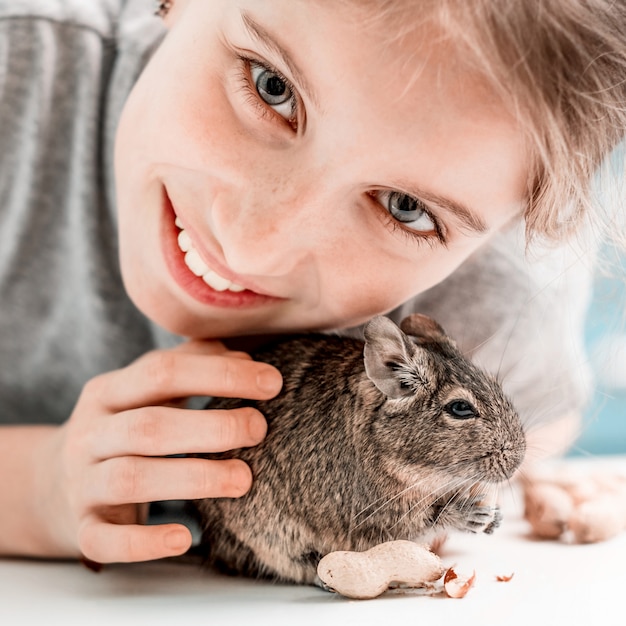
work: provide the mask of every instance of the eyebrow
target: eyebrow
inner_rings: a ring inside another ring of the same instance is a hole
[[[406,192],[426,203],[431,204],[435,204],[446,212],[450,214],[469,230],[477,234],[484,234],[490,230],[483,219],[469,208],[461,203],[445,197],[427,191],[414,189],[413,192],[408,188]]]
[[[293,79],[300,91],[304,92],[311,101],[319,108],[318,100],[313,90],[303,74],[294,62],[286,48],[282,45],[262,26],[257,22],[246,12],[242,10],[241,15],[243,23],[250,36],[272,53],[278,56],[288,69]]]

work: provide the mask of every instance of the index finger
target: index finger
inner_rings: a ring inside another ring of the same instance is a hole
[[[241,358],[251,360],[252,357],[247,352],[230,350],[224,343],[218,340],[203,340],[193,339],[184,342],[170,349],[179,352],[184,352],[190,354],[199,354],[221,356],[229,356],[235,358]]]
[[[282,388],[282,378],[277,369],[268,364],[236,357],[194,354],[170,350],[149,352],[127,367],[100,377],[99,397],[103,404],[111,410],[118,411],[164,403],[181,397],[204,396],[231,397],[258,400],[273,398]]]

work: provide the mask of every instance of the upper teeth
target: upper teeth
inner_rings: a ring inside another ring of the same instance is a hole
[[[234,292],[240,292],[245,290],[245,288],[221,276],[207,266],[194,247],[192,241],[187,232],[183,228],[178,218],[176,224],[181,229],[178,235],[178,244],[181,251],[185,253],[184,259],[187,266],[195,275],[201,277],[206,284],[217,291],[223,291],[228,290]]]

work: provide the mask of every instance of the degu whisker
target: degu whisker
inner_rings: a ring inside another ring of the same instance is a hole
[[[352,530],[357,528],[369,520],[377,513],[394,501],[401,497],[410,491],[415,489],[420,486],[421,481],[416,481],[398,492],[394,496],[386,498],[378,498],[375,503],[385,500],[382,504],[372,511],[363,519],[353,526]],[[412,506],[414,508],[430,497],[435,493],[440,491],[444,492],[450,488],[448,487],[458,479],[453,479],[439,487],[434,491],[426,495]],[[354,516],[353,520],[355,520],[373,505],[370,504]]]
[[[352,530],[357,528],[369,520],[377,513],[386,507],[387,505],[401,497],[408,492],[416,488],[420,485],[420,481],[416,481],[398,492],[398,493],[391,497],[383,497],[379,498],[356,514],[354,515],[353,520],[354,521],[372,506],[379,502],[383,501],[382,504],[369,513],[365,518],[359,521],[356,525],[352,526]]]
[[[362,509],[357,513],[353,515],[353,519],[355,519],[362,515],[377,504],[384,501],[382,505],[371,513],[374,514],[383,508],[387,503],[392,501],[401,496],[409,490],[417,486],[420,483],[416,482],[411,485],[407,486],[394,496],[390,498],[386,495],[380,497],[374,500]]]
[[[430,499],[441,491],[445,493],[447,491],[454,491],[459,485],[458,479],[454,479],[449,481],[441,487],[429,493],[416,502],[412,504],[409,508],[389,529],[392,529],[399,525],[405,518],[411,514],[421,505],[426,501]],[[418,511],[421,513],[424,511]]]
[[[506,482],[514,504],[516,505],[516,508],[519,508],[520,504],[518,500],[518,494],[516,489],[511,478],[507,478],[505,482]],[[520,467],[519,473],[523,481],[524,474],[523,470]]]
[[[456,491],[453,495],[444,505],[439,512],[434,521],[434,524],[437,524],[445,512],[454,504],[465,495],[469,495],[471,491],[471,487],[476,483],[476,477],[472,477],[459,481]],[[462,485],[466,485],[465,491],[461,491],[459,490]]]
[[[411,504],[407,511],[392,525],[388,528],[393,529],[398,525],[408,516],[421,506],[425,502],[431,500],[432,498],[449,491],[455,491],[461,487],[464,483],[470,481],[471,483],[474,479],[461,479],[454,477],[452,477],[445,483],[425,495],[419,500]]]

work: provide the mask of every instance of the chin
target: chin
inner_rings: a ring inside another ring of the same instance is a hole
[[[206,314],[202,316],[189,310],[175,298],[168,294],[151,297],[146,295],[131,299],[139,311],[149,320],[166,331],[183,337],[197,339],[209,339],[240,335],[237,328],[232,328],[232,321],[226,326],[223,320],[215,320],[208,318]]]
[[[199,321],[196,316],[186,312],[183,306],[177,303],[171,297],[163,298],[159,297],[158,300],[152,299],[143,299],[133,300],[135,305],[146,318],[165,330],[176,335],[187,337],[204,337],[209,335],[206,320]]]

